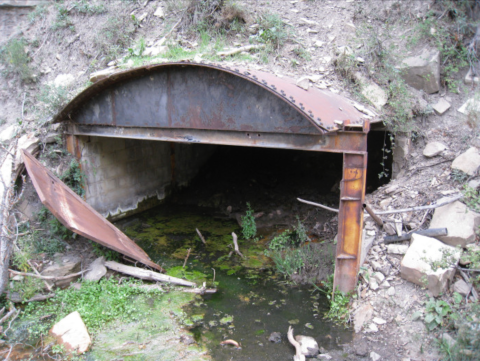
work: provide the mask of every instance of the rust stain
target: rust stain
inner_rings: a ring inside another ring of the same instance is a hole
[[[113,250],[123,254],[148,266],[163,272],[163,268],[154,263],[143,250],[124,234],[104,218],[69,188],[32,156],[29,152],[22,150],[22,157],[24,161],[28,172],[41,201],[64,226],[76,233]]]

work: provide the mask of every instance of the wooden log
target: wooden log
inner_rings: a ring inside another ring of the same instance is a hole
[[[372,218],[378,225],[383,226],[384,222],[381,218],[376,215],[374,211],[370,208],[368,204],[364,204],[364,207],[365,209]]]
[[[190,287],[194,287],[196,284],[192,282],[178,278],[169,276],[156,272],[135,267],[128,266],[112,261],[106,261],[105,264],[106,267],[115,271],[129,275],[140,279],[159,282],[166,282],[178,285]]]
[[[59,277],[38,275],[33,273],[29,273],[21,272],[9,269],[9,273],[10,272],[14,274],[24,276],[38,278],[44,280],[51,280],[56,281],[61,280],[65,280],[81,275],[89,270],[80,271],[80,272]]]
[[[224,57],[234,55],[236,54],[244,51],[257,50],[265,48],[265,45],[263,44],[260,44],[256,45],[249,45],[238,48],[231,50],[227,51],[217,52],[217,55],[220,56]]]
[[[404,235],[398,236],[385,236],[384,239],[384,243],[387,244],[404,241],[406,240],[410,240],[413,234],[417,234],[430,237],[444,236],[448,235],[448,230],[445,228],[435,228],[433,229],[419,230],[403,234]]]

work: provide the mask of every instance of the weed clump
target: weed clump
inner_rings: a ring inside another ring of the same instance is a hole
[[[96,47],[105,58],[106,62],[113,60],[121,55],[124,50],[127,49],[131,41],[135,28],[134,18],[127,15],[113,15],[109,17],[104,25],[98,33],[95,39]]]
[[[24,38],[17,39],[12,39],[6,43],[3,47],[0,48],[0,62],[4,65],[5,69],[4,71],[5,75],[13,74],[19,76],[22,81],[24,81],[32,79],[33,72],[29,64],[31,60],[26,51],[26,48],[28,44]]]
[[[59,109],[63,107],[67,102],[69,98],[68,89],[62,86],[57,86],[49,84],[44,84],[40,90],[37,96],[37,101],[42,104],[40,111],[40,115],[43,123],[45,122],[51,117],[57,113]]]
[[[256,224],[254,215],[254,211],[251,207],[249,203],[247,203],[247,210],[245,216],[241,216],[242,224],[242,233],[245,238],[245,239],[249,239],[254,238],[257,232]]]

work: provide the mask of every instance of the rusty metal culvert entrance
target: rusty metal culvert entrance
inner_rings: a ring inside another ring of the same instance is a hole
[[[122,249],[117,242],[123,238],[111,226],[100,238],[94,228],[104,223],[104,219],[95,211],[120,189],[130,190],[138,198],[154,193],[160,198],[165,187],[159,190],[153,179],[171,179],[173,167],[167,168],[165,154],[175,154],[177,144],[227,145],[339,153],[343,153],[343,174],[340,186],[339,226],[335,270],[335,286],[345,292],[355,289],[359,265],[366,175],[367,139],[371,121],[361,106],[335,94],[312,88],[307,91],[296,86],[294,81],[258,71],[224,67],[217,64],[178,62],[143,67],[114,74],[94,84],[76,97],[56,116],[55,122],[65,122],[68,149],[81,160],[88,157],[88,152],[101,152],[107,166],[101,168],[103,180],[87,183],[87,202],[93,206],[90,210],[103,220],[78,228],[77,212],[88,207],[68,201],[57,205],[52,201],[56,188],[35,180],[37,191],[44,193],[42,202],[47,202],[61,215],[60,207],[67,207],[71,217],[58,218],[74,231],[82,230],[82,235],[97,234],[96,241],[125,254],[130,246]],[[149,173],[136,174],[138,154],[149,161]],[[107,161],[114,160],[120,163],[124,159],[130,165],[121,172]],[[127,254],[143,263],[154,267],[141,251],[137,254]],[[131,180],[133,176],[142,177],[142,189],[136,189]],[[95,173],[95,166],[82,161],[86,173]],[[154,152],[148,144],[166,142]],[[94,141],[99,138],[112,139],[101,146]],[[145,141],[141,147],[132,145],[132,139]],[[32,179],[43,171],[36,169]],[[193,151],[191,157],[203,156]],[[167,177],[163,177],[168,168],[170,172]],[[118,206],[114,213],[122,207]]]

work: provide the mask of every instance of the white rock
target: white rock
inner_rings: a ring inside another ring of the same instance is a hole
[[[463,296],[465,297],[470,291],[471,287],[463,280],[459,280],[455,282],[452,287],[453,289],[453,291],[457,292]]]
[[[466,75],[464,80],[465,84],[471,85],[473,83],[477,84],[480,82],[480,78],[478,76],[474,76],[473,78],[472,70],[470,68],[468,72]]]
[[[401,71],[401,75],[407,84],[419,90],[424,90],[426,93],[431,94],[440,91],[440,52],[437,50],[430,51],[424,50],[420,55],[412,57],[406,58],[399,67]]]
[[[386,323],[387,321],[383,319],[378,317],[374,317],[373,320],[373,322],[379,325],[387,324]]]
[[[98,281],[106,274],[107,270],[105,266],[104,265],[105,261],[104,257],[99,257],[90,264],[88,272],[84,274],[84,279],[90,281]]]
[[[307,90],[309,89],[310,85],[310,79],[308,76],[304,76],[297,80],[296,85],[301,88]]]
[[[368,327],[368,328],[363,331],[366,333],[374,333],[378,332],[378,328],[376,324],[375,323],[371,323]]]
[[[441,153],[448,148],[447,147],[446,145],[442,143],[437,141],[432,141],[434,142],[429,142],[426,146],[423,151],[423,155],[426,157],[432,157],[436,156]]]
[[[435,297],[446,290],[448,281],[452,279],[455,273],[455,267],[461,255],[461,251],[453,247],[444,244],[436,239],[419,235],[414,233],[412,236],[412,243],[403,259],[401,263],[401,276],[405,279],[416,284],[427,287]],[[444,268],[432,269],[433,262],[437,262],[442,265],[448,265],[449,267],[445,269]],[[448,255],[448,263],[445,256]]]
[[[15,173],[19,170],[23,162],[21,154],[21,150],[25,150],[32,154],[36,153],[39,149],[40,144],[40,140],[36,137],[34,133],[26,134],[19,138],[17,145],[17,150],[14,167]]]
[[[369,282],[369,286],[371,290],[375,291],[379,288],[378,281],[374,278],[372,277]]]
[[[480,154],[479,150],[475,147],[470,147],[467,151],[463,153],[454,160],[451,166],[452,169],[457,169],[471,176],[473,175],[480,166]]]
[[[478,99],[472,98],[470,99],[468,99],[457,111],[461,113],[467,115],[471,112],[480,112],[480,102]]]
[[[154,16],[161,18],[164,18],[165,14],[162,6],[159,6],[156,10],[154,14]]]
[[[365,78],[360,72],[355,74],[355,77],[360,84],[361,88],[361,92],[363,96],[364,96],[374,105],[377,110],[381,110],[383,106],[387,103],[388,99],[387,93],[379,86],[373,82]]]
[[[306,24],[311,25],[318,25],[318,22],[304,18],[300,18],[300,20]]]
[[[159,55],[163,53],[167,50],[167,47],[165,46],[152,46],[154,47],[150,47],[146,48],[143,54],[145,56],[155,56]]]
[[[392,254],[398,254],[402,255],[406,253],[409,247],[408,245],[398,244],[391,244],[387,245],[387,253]]]
[[[443,98],[440,98],[437,103],[432,106],[432,107],[438,115],[443,115],[451,106],[451,104]]]
[[[370,320],[372,318],[373,314],[373,307],[369,304],[364,304],[358,309],[357,310],[354,315],[354,329],[356,333],[360,332],[364,324]]]
[[[396,292],[395,293],[395,289],[392,285],[387,291],[387,295],[390,296],[394,296]]]
[[[381,358],[381,356],[376,353],[372,351],[370,354],[370,359],[371,357],[372,361],[379,361]]]
[[[446,244],[454,246],[460,245],[462,247],[475,242],[476,234],[475,232],[480,224],[480,214],[479,214],[468,209],[468,207],[459,201],[435,209],[434,215],[430,224],[430,228],[447,228],[448,232],[448,236],[442,236],[436,237]]]
[[[78,311],[75,311],[56,323],[48,333],[55,338],[58,344],[63,345],[68,352],[75,352],[78,354],[82,354],[88,350],[91,344],[91,340],[85,325]]]
[[[301,353],[306,356],[309,357],[314,357],[319,353],[319,349],[317,341],[312,337],[308,336],[298,335],[294,338],[300,343],[301,349]]]
[[[476,189],[480,186],[480,179],[473,179],[469,181],[468,184],[469,187]]]
[[[16,125],[11,125],[6,128],[0,133],[0,141],[3,142],[13,139],[16,135],[19,129],[20,128]]]
[[[92,73],[91,73],[89,78],[90,82],[94,83],[102,79],[106,78],[117,71],[117,67],[115,66],[113,66],[108,68]]]
[[[379,284],[383,282],[385,280],[385,276],[380,272],[376,272],[371,276],[374,278],[378,281]]]
[[[67,88],[73,85],[75,81],[75,77],[71,74],[59,74],[55,79],[53,83],[56,87],[63,87]]]

